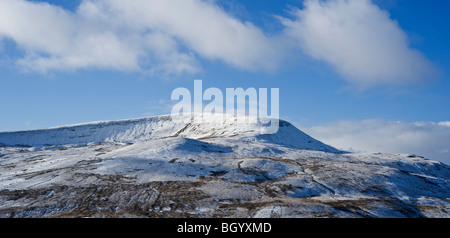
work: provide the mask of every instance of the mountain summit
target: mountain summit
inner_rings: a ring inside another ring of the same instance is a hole
[[[288,122],[281,120],[279,122],[279,128],[277,132],[273,134],[268,134],[264,132],[268,125],[263,123],[243,123],[239,121],[239,118],[233,117],[220,120],[211,116],[205,116],[201,118],[198,116],[175,116],[167,115],[147,118],[113,121],[95,122],[75,125],[63,126],[47,129],[11,132],[0,133],[0,145],[13,146],[22,146],[37,147],[63,145],[78,145],[121,142],[124,143],[131,143],[142,142],[157,139],[173,137],[178,137],[194,139],[217,138],[238,138],[241,140],[254,140],[277,144],[299,149],[321,151],[335,153],[340,151],[310,137]]]
[[[237,117],[222,121],[208,120],[185,122],[168,115],[148,118],[88,123],[47,129],[0,133],[0,217],[450,217],[450,166],[412,154],[345,153],[312,138],[285,121],[279,120],[279,130],[273,134],[265,133],[267,125],[262,123],[238,123]]]

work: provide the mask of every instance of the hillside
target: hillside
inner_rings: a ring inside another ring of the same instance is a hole
[[[345,153],[312,138],[285,121],[280,121],[279,131],[274,134],[264,134],[265,124],[241,124],[231,117],[228,121],[184,124],[168,116],[90,123],[37,130],[0,133],[0,217],[342,217],[450,217],[450,166],[418,156],[409,154],[359,154]]]

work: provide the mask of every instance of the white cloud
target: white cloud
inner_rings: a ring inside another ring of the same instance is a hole
[[[152,100],[147,102],[146,113],[145,112],[144,116],[153,116],[166,115],[171,113],[172,107],[177,103],[175,102],[170,100],[160,99],[158,100]]]
[[[315,59],[324,61],[330,64],[348,80],[362,87],[378,84],[392,84],[420,80],[432,71],[431,63],[418,51],[408,47],[408,37],[394,20],[390,19],[388,13],[380,9],[369,0],[305,0],[303,9],[292,10],[292,19],[278,17],[285,28],[283,32],[269,34],[250,22],[243,21],[228,13],[214,0],[83,0],[74,12],[48,3],[23,0],[0,0],[0,38],[11,38],[25,54],[16,63],[24,69],[41,72],[56,70],[68,71],[88,68],[109,69],[124,71],[139,71],[155,75],[194,73],[201,71],[201,59],[220,61],[239,69],[253,71],[262,70],[273,71],[292,55],[305,54]]]
[[[234,66],[246,69],[254,69],[264,67],[273,67],[274,63],[272,58],[267,56],[275,57],[277,53],[273,48],[272,40],[265,36],[261,30],[249,22],[243,22],[229,15],[212,1],[190,0],[172,0],[132,1],[125,4],[120,0],[98,0],[107,10],[102,11],[111,11],[116,16],[122,16],[133,24],[144,29],[155,29],[165,32],[178,39],[195,52],[205,58],[222,60]]]
[[[346,79],[361,87],[366,87],[378,84],[396,84],[417,81],[432,74],[432,65],[420,52],[409,47],[407,34],[402,30],[397,22],[389,17],[389,13],[381,9],[369,0],[305,0],[303,9],[296,9],[292,10],[293,19],[280,18],[286,28],[285,33],[292,38],[305,54],[332,65]]]
[[[246,70],[269,69],[275,68],[277,63],[277,51],[273,49],[271,41],[261,30],[252,24],[234,18],[215,5],[213,1],[189,0],[138,0],[130,1],[108,0],[83,0],[74,13],[47,3],[39,3],[22,0],[1,0],[0,5],[0,37],[6,37],[15,41],[18,47],[25,51],[25,56],[18,60],[18,64],[28,70],[44,72],[51,70],[74,70],[88,68],[113,69],[127,71],[146,71],[150,73],[191,73],[201,71],[197,57],[222,61],[235,67]]]
[[[311,136],[335,147],[344,150],[358,152],[375,152],[398,153],[411,153],[424,156],[430,159],[436,160],[450,164],[450,122],[416,122],[412,123],[404,122],[388,122],[380,120],[364,120],[362,121],[347,121],[335,122],[324,125],[305,128],[300,127]]]
[[[55,6],[45,3],[34,3],[21,0],[2,0],[0,4],[0,35],[13,39],[21,50],[25,50],[25,56],[18,60],[18,64],[28,70],[34,70],[43,72],[54,69],[71,70],[88,67],[109,68],[124,70],[137,70],[138,66],[138,55],[139,49],[133,47],[132,42],[122,38],[110,27],[104,22],[90,22],[80,13],[72,13]]]

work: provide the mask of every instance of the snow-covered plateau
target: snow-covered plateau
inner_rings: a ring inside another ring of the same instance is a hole
[[[185,124],[178,118],[168,115],[148,118],[89,123],[38,130],[0,133],[0,217],[450,217],[450,166],[412,154],[350,153],[342,152],[310,137],[286,121],[280,120],[278,133],[265,135],[266,123],[238,123],[238,119],[193,121]]]

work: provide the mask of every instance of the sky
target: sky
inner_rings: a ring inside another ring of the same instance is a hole
[[[131,1],[109,0],[1,0],[0,6],[0,132],[42,128],[93,121],[137,118],[170,113],[173,103],[170,99],[171,93],[177,87],[194,88],[193,80],[202,79],[203,88],[216,87],[225,92],[225,88],[280,88],[280,116],[319,140],[341,149],[359,152],[413,153],[450,164],[450,28],[450,3],[445,0],[289,0],[282,1],[264,0],[137,0]]]

